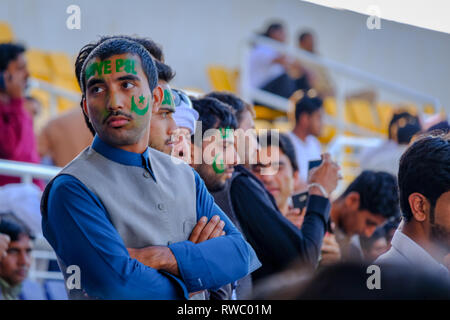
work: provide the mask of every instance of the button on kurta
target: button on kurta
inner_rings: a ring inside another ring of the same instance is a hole
[[[150,177],[150,173],[146,171],[143,173],[143,175],[145,178],[149,178]]]
[[[165,209],[165,208],[164,204],[161,203],[160,202],[157,206],[160,211],[161,209],[161,211]]]

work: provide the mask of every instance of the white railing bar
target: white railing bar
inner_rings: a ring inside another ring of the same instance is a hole
[[[51,166],[42,165],[23,162],[7,160],[0,159],[0,174],[4,175],[13,176],[17,176],[29,179],[29,183],[31,181],[30,177],[41,179],[50,179],[57,175],[62,168]]]

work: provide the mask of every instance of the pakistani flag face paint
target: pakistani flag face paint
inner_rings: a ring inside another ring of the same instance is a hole
[[[147,77],[142,68],[139,56],[127,53],[112,56],[104,60],[96,58],[89,62],[86,68],[86,100],[85,109],[95,130],[101,139],[114,146],[124,146],[137,144],[144,139],[148,139],[149,122],[153,105],[153,96],[150,90]]]

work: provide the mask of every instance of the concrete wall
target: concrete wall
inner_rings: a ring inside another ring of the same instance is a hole
[[[345,63],[439,98],[450,111],[450,93],[448,89],[450,74],[450,35],[382,20],[382,30],[367,30],[366,17],[360,14],[318,6],[298,0],[192,0],[188,1],[176,0],[155,1],[151,0],[118,1],[96,0],[0,0],[0,20],[7,21],[11,24],[17,37],[29,46],[47,50],[65,51],[73,55],[86,43],[103,34],[136,34],[150,37],[163,45],[167,62],[178,72],[174,83],[179,86],[196,87],[207,91],[209,87],[205,69],[208,64],[220,64],[237,68],[244,39],[250,32],[262,30],[265,22],[273,18],[286,22],[292,45],[299,29],[306,28],[314,30],[318,38],[318,50],[323,56]],[[71,3],[81,6],[81,30],[67,30],[66,25],[66,9]]]

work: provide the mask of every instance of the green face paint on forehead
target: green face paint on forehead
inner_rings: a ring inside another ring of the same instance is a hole
[[[106,74],[111,74],[113,66],[111,65],[113,64],[111,60],[103,60],[105,61],[94,62],[90,64],[86,68],[86,79],[88,79],[96,74],[99,76]],[[115,72],[119,72],[124,71],[136,75],[137,73],[135,69],[136,64],[136,60],[130,59],[116,59],[114,69],[115,67]]]
[[[145,98],[142,94],[139,98],[139,101],[137,105],[134,98],[134,96],[132,96],[131,101],[131,112],[135,112],[137,114],[141,116],[145,115],[148,111],[149,109],[149,105],[150,97],[147,98],[147,103],[145,107],[143,107],[145,104]]]
[[[161,107],[164,108],[175,111],[175,105],[174,101],[173,96],[170,90],[166,89],[164,89],[164,97],[162,102]]]
[[[226,168],[224,164],[223,159],[221,159],[220,163],[220,167],[217,166],[217,159],[220,154],[220,153],[214,157],[212,165],[213,169],[214,170],[216,174],[221,174],[225,172]]]

